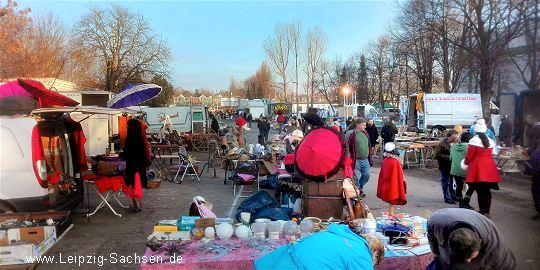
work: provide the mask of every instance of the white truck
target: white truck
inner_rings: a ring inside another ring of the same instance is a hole
[[[204,127],[209,127],[211,119],[210,119],[207,108],[203,106],[184,106],[180,107],[142,107],[142,111],[146,113],[146,120],[149,125],[149,132],[153,133],[157,133],[163,125],[165,117],[169,116],[172,126],[171,128],[180,133],[196,132]],[[133,109],[137,109],[140,107],[129,107]]]
[[[432,132],[443,131],[447,128],[451,128],[457,125],[461,125],[465,128],[469,128],[475,121],[483,116],[482,112],[481,99],[480,94],[456,93],[445,93],[443,94],[415,94],[408,97],[400,97],[400,107],[402,124],[408,125],[410,127],[415,127],[421,130],[431,130]],[[492,114],[492,125],[497,128],[496,133],[500,123],[499,116]],[[499,109],[493,104],[491,104],[492,112]],[[420,96],[422,101],[417,101]]]

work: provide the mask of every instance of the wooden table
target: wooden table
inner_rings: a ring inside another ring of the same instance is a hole
[[[403,150],[403,167],[408,169],[412,166],[425,167],[424,148],[426,147],[422,144],[416,143],[401,143],[397,142],[396,144],[396,148],[399,149]],[[415,160],[412,164],[409,160],[409,156],[411,153],[414,154]],[[416,155],[418,152],[418,156]]]
[[[173,179],[170,173],[169,167],[173,160],[180,160],[179,151],[182,146],[174,144],[150,144],[150,148],[152,156],[153,163],[167,181],[172,181]]]
[[[431,161],[435,160],[434,153],[435,153],[435,149],[439,143],[441,141],[417,141],[415,142],[425,146],[425,148],[423,148],[424,153],[423,154],[425,160],[424,163],[424,167],[428,165],[426,164]]]
[[[498,156],[497,157],[497,168],[498,166],[500,172],[503,177],[506,173],[510,173],[517,172],[524,176],[525,172],[525,167],[530,165],[528,162],[529,158],[524,156],[512,156],[500,155]],[[519,163],[524,164],[524,166],[520,166]],[[509,167],[511,168],[505,168],[505,166]]]

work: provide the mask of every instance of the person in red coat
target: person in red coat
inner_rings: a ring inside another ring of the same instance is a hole
[[[496,165],[492,156],[493,149],[495,146],[495,142],[486,135],[487,127],[485,120],[481,119],[477,121],[474,127],[476,134],[469,142],[465,158],[462,162],[462,168],[467,171],[465,181],[477,194],[480,213],[489,218],[492,198],[491,189],[499,190],[498,183],[502,181],[502,180]]]
[[[407,203],[406,188],[406,184],[404,180],[402,166],[402,162],[399,157],[399,153],[396,152],[394,143],[390,142],[385,144],[384,149],[384,158],[382,163],[378,180],[377,197],[390,204],[390,214],[393,214],[393,205],[404,205]]]

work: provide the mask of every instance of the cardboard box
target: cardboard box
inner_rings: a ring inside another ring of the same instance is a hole
[[[56,238],[56,233],[55,226],[41,226],[39,227],[29,227],[9,229],[7,232],[8,239],[8,243],[19,242],[24,242],[29,243],[38,244],[45,240],[49,238]]]
[[[200,219],[200,216],[183,216],[177,221],[177,225],[180,229],[180,231],[190,231],[195,228],[195,220]]]
[[[173,241],[180,240],[190,240],[190,232],[188,231],[177,231],[175,232],[166,233],[164,232],[155,232],[148,236],[147,240],[149,240],[155,237],[159,240],[169,240]]]
[[[70,211],[51,211],[47,212],[28,212],[8,213],[4,213],[0,214],[0,223],[8,220],[20,222],[23,221],[44,221],[50,218],[55,221],[56,231],[57,235],[60,235],[72,224],[72,220],[70,215]]]
[[[178,226],[164,225],[157,225],[156,227],[155,225],[153,231],[156,232],[173,232],[178,231]]]
[[[4,246],[9,244],[9,240],[7,232],[7,230],[0,230],[0,246]]]
[[[0,246],[0,265],[23,264],[31,263],[25,260],[30,256],[41,256],[51,248],[57,241],[56,232],[53,226],[44,226],[46,227],[50,227],[53,229],[44,229],[43,231],[45,239],[38,243],[30,243],[22,241],[15,242],[5,246]],[[20,236],[24,235],[24,231]]]

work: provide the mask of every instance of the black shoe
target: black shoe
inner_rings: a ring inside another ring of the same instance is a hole
[[[470,207],[469,200],[463,199],[459,201],[459,207],[462,208],[468,209],[471,210],[475,210],[471,205]]]
[[[445,200],[445,203],[450,204],[455,204],[455,201],[451,200]]]

